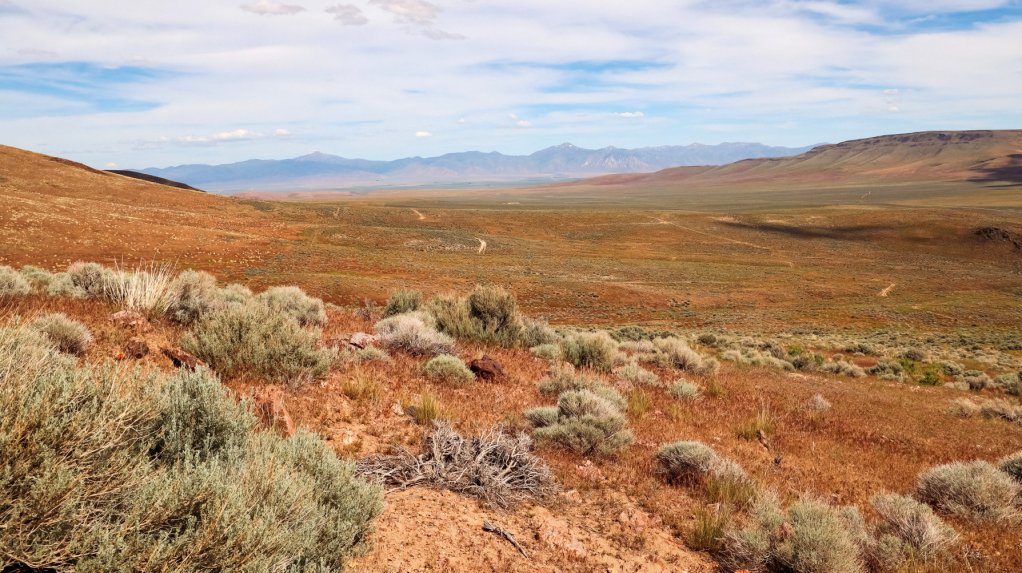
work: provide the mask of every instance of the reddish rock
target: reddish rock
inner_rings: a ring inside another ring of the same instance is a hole
[[[589,555],[584,546],[572,533],[566,523],[554,518],[549,518],[540,523],[536,536],[540,542],[563,553],[571,559],[583,560]]]
[[[174,366],[180,368],[184,367],[193,370],[199,366],[203,366],[207,365],[203,361],[192,355],[177,348],[163,347],[160,351],[173,362]]]
[[[137,333],[147,332],[151,330],[151,326],[147,318],[142,314],[136,311],[130,310],[124,310],[113,314],[109,318],[112,323],[119,327],[132,330]]]
[[[363,349],[376,343],[378,339],[378,336],[360,332],[352,334],[348,342],[352,346],[359,349]]]
[[[144,339],[138,338],[133,338],[126,343],[123,349],[123,353],[126,358],[130,358],[138,360],[148,355],[150,351],[149,345]]]
[[[488,355],[485,355],[481,358],[470,361],[469,368],[476,376],[476,377],[485,381],[492,381],[506,375],[501,365],[494,359]]]
[[[257,392],[253,397],[253,408],[257,417],[265,427],[276,430],[287,436],[293,435],[295,431],[295,425],[285,405],[283,391],[277,387],[268,386]]]

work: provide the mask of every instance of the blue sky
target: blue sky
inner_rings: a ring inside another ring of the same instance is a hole
[[[178,0],[173,4],[117,0],[0,0],[0,143],[71,158],[97,166],[142,167],[290,157],[316,151],[376,159],[472,150],[526,153],[566,141],[587,147],[622,147],[739,141],[795,146],[889,133],[937,129],[1022,129],[1022,0],[712,0],[484,0]]]

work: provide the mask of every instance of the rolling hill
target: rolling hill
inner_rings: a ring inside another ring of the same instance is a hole
[[[789,156],[804,152],[807,148],[771,147],[756,143],[727,143],[716,145],[661,146],[636,149],[605,148],[592,151],[566,143],[523,156],[518,156],[472,151],[425,158],[417,157],[388,161],[350,159],[318,152],[287,160],[252,160],[222,165],[188,165],[137,170],[146,174],[182,182],[201,188],[220,192],[333,190],[363,186],[377,187],[431,185],[515,183],[558,180],[614,173],[650,172],[669,167],[689,165],[718,165],[749,158]]]

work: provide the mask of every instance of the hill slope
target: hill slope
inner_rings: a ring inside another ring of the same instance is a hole
[[[4,245],[3,256],[7,262],[64,265],[79,258],[90,259],[107,256],[172,259],[185,256],[220,258],[238,249],[238,236],[248,236],[248,229],[258,226],[269,234],[281,234],[282,225],[270,225],[268,216],[237,200],[145,181],[93,169],[81,164],[0,145],[0,241]]]
[[[254,160],[222,165],[185,165],[173,167],[143,169],[143,173],[217,191],[251,191],[336,189],[359,186],[399,186],[431,184],[457,184],[495,182],[519,182],[525,180],[552,180],[615,173],[649,172],[668,167],[687,165],[719,165],[746,158],[787,156],[800,153],[808,148],[771,147],[756,143],[727,143],[716,145],[663,146],[635,149],[606,148],[591,150],[565,143],[524,156],[517,156],[474,151],[448,154],[437,157],[417,157],[388,161],[351,159],[320,153],[283,160]]]

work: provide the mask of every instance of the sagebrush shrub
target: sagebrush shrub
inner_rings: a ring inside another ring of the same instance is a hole
[[[250,372],[274,381],[297,383],[319,378],[328,371],[332,358],[329,351],[318,348],[320,334],[318,330],[302,328],[295,319],[253,300],[245,304],[231,305],[203,315],[181,339],[182,348],[205,361],[223,376],[233,376],[245,372]]]
[[[567,336],[562,342],[562,351],[565,360],[576,367],[593,369],[599,371],[608,372],[612,370],[618,355],[617,344],[608,333],[602,331],[594,333],[577,333]]]
[[[62,313],[51,313],[39,317],[32,321],[31,327],[39,332],[58,350],[67,354],[78,355],[84,354],[92,344],[93,336],[85,325],[69,318]]]
[[[32,265],[25,265],[20,270],[21,275],[26,279],[34,286],[45,289],[53,279],[55,275],[49,271],[40,267]]]
[[[462,385],[474,382],[475,376],[472,372],[460,358],[450,355],[440,355],[431,359],[424,365],[423,370],[429,378],[457,385]]]
[[[537,426],[535,433],[537,439],[550,442],[582,455],[600,454],[607,455],[615,453],[633,441],[633,435],[627,427],[627,420],[623,412],[624,402],[620,395],[612,396],[606,392],[602,395],[590,390],[578,390],[562,392],[558,400],[556,417],[550,409],[534,409],[526,413],[526,417]]]
[[[254,296],[252,291],[247,287],[243,285],[233,283],[219,289],[217,293],[217,297],[222,304],[244,304]]]
[[[0,330],[0,466],[0,524],[0,567],[6,570],[145,571],[170,567],[182,571],[264,571],[319,572],[341,570],[349,558],[363,550],[372,520],[382,509],[379,489],[354,476],[353,464],[339,460],[322,440],[302,430],[288,440],[271,431],[254,431],[256,420],[208,371],[180,371],[172,377],[107,368],[78,368],[31,339],[32,331],[4,328]]]
[[[1003,458],[998,462],[998,468],[1013,478],[1017,482],[1022,483],[1022,451],[1018,451]]]
[[[697,400],[701,398],[701,393],[698,386],[688,381],[682,380],[678,380],[668,388],[668,393],[673,397],[680,400]]]
[[[860,542],[865,534],[863,521],[857,510],[851,507],[835,508],[823,502],[810,499],[803,499],[788,508],[787,524],[790,533],[776,545],[776,559],[788,569],[796,573],[854,573],[866,571],[860,549]]]
[[[172,294],[168,312],[172,319],[182,324],[191,324],[207,313],[219,307],[220,299],[216,278],[204,271],[197,271],[189,269],[181,272],[173,282],[171,290]]]
[[[895,494],[882,494],[871,499],[873,507],[879,517],[876,533],[878,537],[890,536],[896,538],[900,543],[885,542],[882,551],[884,561],[888,564],[899,557],[891,550],[900,544],[901,561],[927,562],[943,557],[958,538],[957,533],[932,512],[930,507],[909,497]]]
[[[385,318],[396,315],[417,311],[422,307],[423,302],[421,292],[414,290],[399,290],[390,296],[382,312],[382,317]]]
[[[0,266],[0,298],[20,296],[26,296],[32,293],[32,286],[28,279],[15,269],[8,266]]]
[[[256,296],[257,300],[276,312],[285,314],[295,319],[302,326],[321,326],[327,323],[327,317],[323,301],[308,295],[300,288],[295,286],[282,286],[270,288]]]
[[[918,479],[915,495],[918,499],[941,511],[958,516],[982,520],[1001,520],[1017,518],[1020,509],[1015,505],[1017,496],[1022,492],[1022,485],[987,461],[975,461],[966,463],[956,462],[934,467],[921,474]]]
[[[741,528],[732,528],[724,534],[722,551],[718,557],[722,564],[730,570],[747,570],[751,572],[760,572],[768,570],[774,559],[776,533],[786,520],[775,492],[767,490],[759,492],[751,504],[749,523]]]
[[[454,341],[451,337],[436,330],[430,322],[430,317],[419,312],[392,316],[377,322],[375,326],[375,331],[379,338],[380,344],[392,351],[400,351],[415,356],[433,356],[452,353],[454,346]]]
[[[88,298],[98,298],[105,297],[112,282],[116,280],[113,271],[97,263],[79,261],[70,265],[67,270],[67,274],[75,291]]]
[[[661,446],[656,455],[656,460],[668,482],[682,482],[704,477],[708,473],[720,463],[720,458],[712,448],[700,442],[694,441],[681,441]]]
[[[85,298],[85,292],[76,288],[69,274],[65,272],[60,272],[53,275],[46,288],[46,294],[52,297],[69,296],[77,298]]]
[[[656,374],[643,368],[633,361],[625,365],[614,370],[614,374],[619,378],[632,384],[639,385],[654,385],[659,384],[660,380]]]
[[[816,394],[806,402],[806,409],[810,412],[820,414],[824,413],[830,410],[833,405],[820,394]]]
[[[530,348],[531,353],[538,358],[557,361],[562,359],[562,352],[560,346],[556,344],[549,343],[545,344],[541,344]]]

